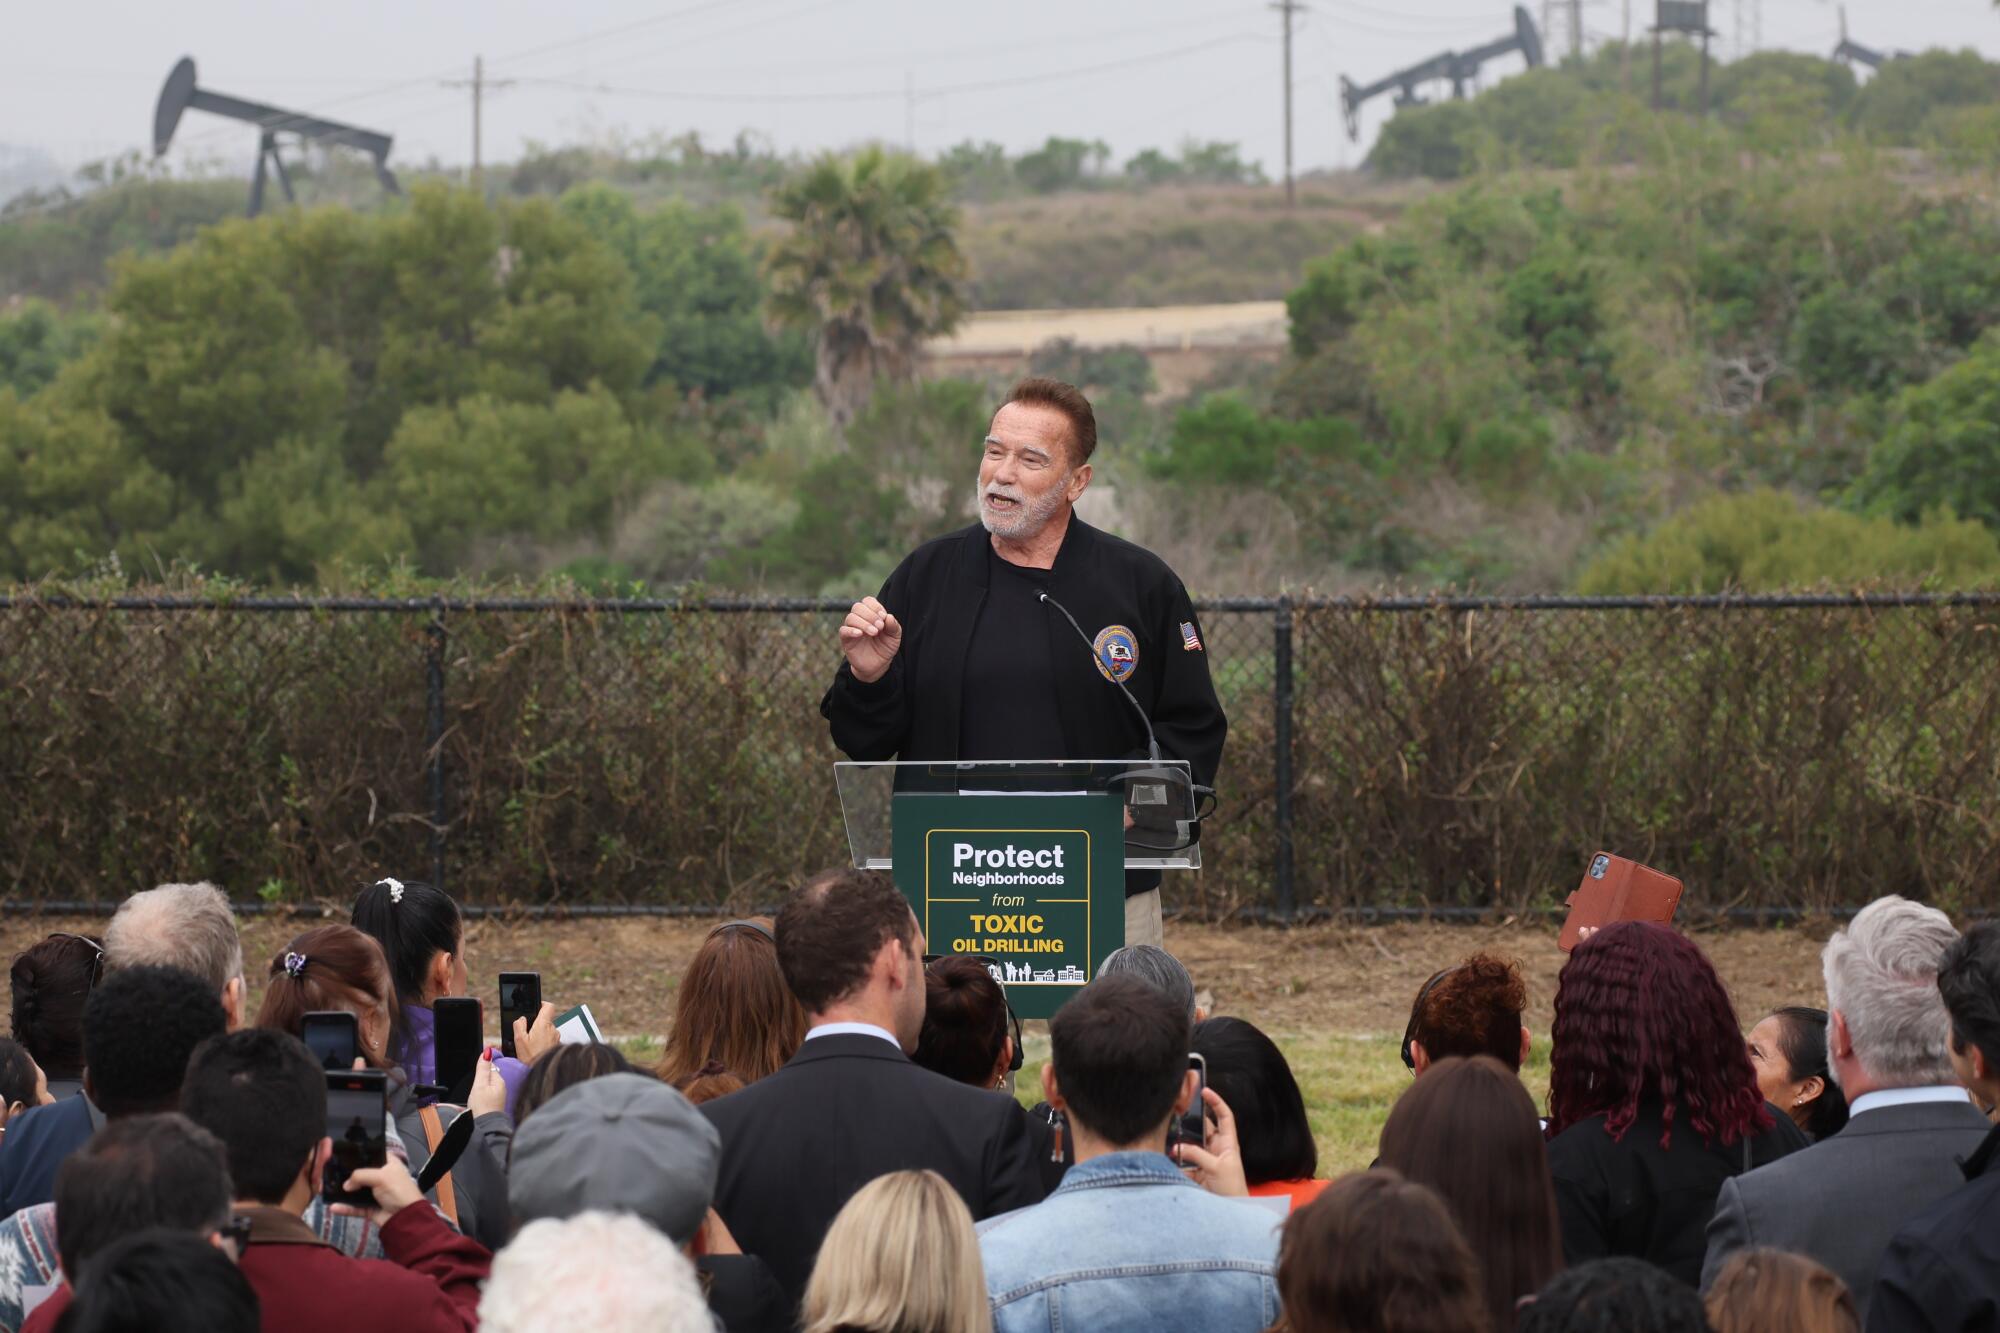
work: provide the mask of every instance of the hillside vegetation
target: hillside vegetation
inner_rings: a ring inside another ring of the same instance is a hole
[[[1114,167],[1091,145],[1061,139],[1018,159],[971,145],[929,165],[878,151],[806,164],[690,143],[538,152],[496,177],[494,198],[422,181],[407,200],[340,203],[196,227],[205,184],[134,178],[0,219],[0,274],[70,274],[0,314],[0,578],[121,580],[198,571],[257,584],[405,587],[447,578],[569,578],[598,591],[677,587],[843,593],[872,588],[911,543],[965,521],[974,447],[1001,384],[912,379],[913,348],[965,308],[1287,296],[1292,347],[1283,367],[1230,367],[1183,397],[1164,398],[1132,349],[1041,348],[1032,364],[1084,384],[1099,405],[1103,441],[1086,513],[1164,552],[1199,593],[1403,589],[1659,591],[1804,585],[1983,586],[2000,578],[2000,236],[1993,154],[1973,150],[1994,111],[1990,65],[1942,53],[1893,64],[1863,86],[1822,60],[1760,56],[1717,73],[1715,116],[1641,114],[1621,91],[1616,51],[1394,118],[1377,153],[1393,159],[1437,125],[1461,127],[1450,185],[1309,182],[1293,212],[1235,156],[1201,144]],[[332,170],[310,188],[345,190]]]

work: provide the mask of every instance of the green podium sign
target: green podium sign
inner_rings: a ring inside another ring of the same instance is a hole
[[[1017,1014],[1024,1018],[1047,1018],[1094,976],[1097,963],[1124,943],[1124,873],[1123,806],[1115,795],[944,794],[901,792],[893,796],[892,831],[894,878],[921,922],[930,952],[981,956],[995,969]]]

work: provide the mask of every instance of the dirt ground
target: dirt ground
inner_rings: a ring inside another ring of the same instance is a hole
[[[1526,1021],[1538,1037],[1547,1034],[1556,976],[1564,957],[1555,947],[1555,929],[1521,924],[1262,927],[1198,926],[1169,922],[1166,943],[1186,963],[1217,1011],[1249,1019],[1275,1034],[1360,1036],[1400,1035],[1412,998],[1429,974],[1479,949],[1496,951],[1519,959],[1529,980],[1531,1007]],[[472,993],[486,1000],[493,1019],[496,972],[505,969],[541,971],[545,996],[562,1006],[588,1001],[607,1036],[660,1039],[668,1032],[679,975],[713,922],[623,919],[591,921],[475,921],[467,924]],[[1794,929],[1729,931],[1696,935],[1728,986],[1745,1026],[1781,1003],[1824,1003],[1818,952],[1831,926],[1805,926]],[[252,918],[242,928],[252,996],[260,994],[270,963],[292,937],[318,922],[303,918]],[[0,949],[10,956],[52,931],[99,934],[104,921],[10,914],[0,920]]]

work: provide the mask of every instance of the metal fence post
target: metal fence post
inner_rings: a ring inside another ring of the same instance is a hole
[[[1293,664],[1293,603],[1288,594],[1279,596],[1273,628],[1273,700],[1274,716],[1273,747],[1275,844],[1274,889],[1277,915],[1289,921],[1295,911],[1293,814],[1292,810],[1294,693]]]
[[[444,698],[444,661],[446,638],[443,602],[440,598],[431,621],[426,626],[426,684],[427,706],[426,747],[431,830],[432,885],[443,891],[446,884],[446,823],[443,739],[445,723]]]

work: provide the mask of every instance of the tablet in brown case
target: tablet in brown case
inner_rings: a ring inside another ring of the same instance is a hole
[[[1671,923],[1683,891],[1682,881],[1636,862],[1600,851],[1592,857],[1582,882],[1566,901],[1569,911],[1557,944],[1564,951],[1572,950],[1579,941],[1582,929],[1631,920]]]

